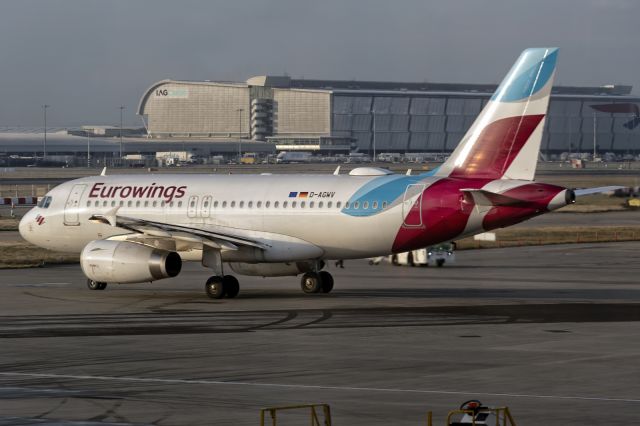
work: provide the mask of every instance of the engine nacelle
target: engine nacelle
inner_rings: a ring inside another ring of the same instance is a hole
[[[235,272],[242,275],[270,277],[283,276],[295,276],[303,273],[312,271],[315,262],[299,262],[277,263],[246,263],[233,262],[228,263]]]
[[[97,282],[114,283],[131,283],[148,282],[165,278],[178,276],[182,266],[182,261],[179,255],[175,252],[155,248],[132,242],[105,240],[94,240],[85,246],[80,257],[80,261],[83,272],[89,278]]]

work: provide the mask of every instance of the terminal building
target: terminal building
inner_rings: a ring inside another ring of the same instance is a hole
[[[258,76],[243,82],[182,81],[166,80],[155,83],[142,95],[137,112],[143,119],[148,137],[164,139],[241,139],[274,143],[279,150],[294,150],[336,152],[354,150],[365,153],[400,152],[448,153],[453,150],[495,90],[495,85],[473,84],[405,83],[293,79],[286,76]],[[593,152],[594,143],[598,153],[613,152],[619,154],[640,153],[640,97],[631,95],[631,85],[608,85],[597,87],[554,87],[541,152],[551,155],[566,152]]]

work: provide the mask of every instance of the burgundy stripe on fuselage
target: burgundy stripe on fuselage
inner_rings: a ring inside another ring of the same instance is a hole
[[[533,132],[546,115],[540,114],[504,118],[491,123],[482,130],[477,140],[472,147],[464,163],[459,167],[454,168],[449,176],[455,178],[471,178],[498,179],[502,177],[505,172],[514,160]]]

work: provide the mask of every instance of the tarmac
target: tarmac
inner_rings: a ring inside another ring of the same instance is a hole
[[[394,267],[387,263],[371,267],[366,261],[345,261],[345,269],[328,268],[337,283],[332,294],[303,295],[297,277],[263,278],[240,277],[241,293],[235,300],[210,300],[203,294],[207,270],[190,263],[177,278],[148,284],[110,286],[104,291],[88,291],[78,265],[0,271],[0,425],[71,425],[259,425],[259,408],[304,403],[330,403],[334,425],[424,425],[428,409],[434,411],[434,424],[443,424],[447,412],[466,400],[479,399],[489,406],[509,406],[518,425],[636,424],[640,402],[640,266],[637,261],[640,242],[523,247],[458,252],[456,263],[439,268]],[[290,413],[280,416],[283,425],[308,424],[308,418]]]

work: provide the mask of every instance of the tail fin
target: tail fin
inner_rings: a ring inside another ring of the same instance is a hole
[[[539,153],[546,113],[554,77],[558,48],[532,48],[523,51],[492,97],[463,138],[449,159],[441,167],[435,175],[442,176],[476,178],[533,180]]]

